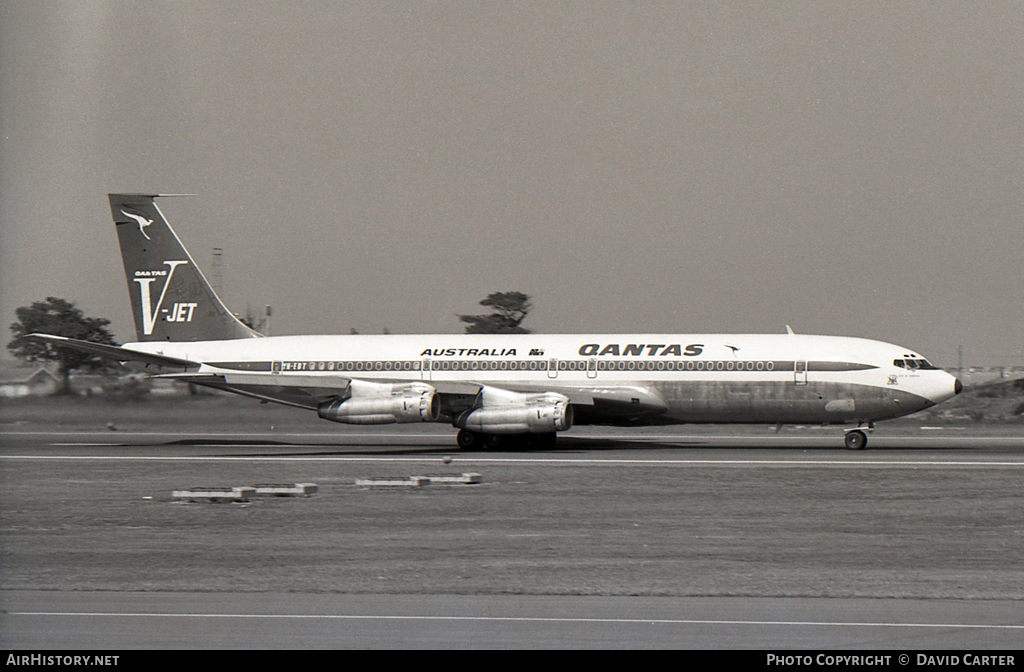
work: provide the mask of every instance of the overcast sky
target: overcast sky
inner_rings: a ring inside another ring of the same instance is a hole
[[[539,332],[785,332],[862,336],[903,344],[946,366],[955,365],[961,343],[968,363],[1024,363],[1024,2],[1002,2],[234,2],[0,1],[0,317],[7,342],[15,307],[53,295],[75,301],[87,314],[110,318],[119,340],[134,340],[126,285],[106,195],[113,190],[200,194],[197,198],[163,200],[159,205],[204,271],[210,271],[212,247],[224,248],[223,299],[236,311],[273,305],[272,333],[461,333],[456,313],[484,312],[476,303],[493,291],[526,291],[536,306],[523,325]]]

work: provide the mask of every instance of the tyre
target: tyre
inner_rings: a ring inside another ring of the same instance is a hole
[[[480,434],[463,429],[458,432],[457,441],[459,447],[464,450],[473,450],[479,448],[483,442]]]
[[[867,437],[863,431],[855,430],[847,433],[845,437],[845,448],[852,450],[863,450],[867,444]]]

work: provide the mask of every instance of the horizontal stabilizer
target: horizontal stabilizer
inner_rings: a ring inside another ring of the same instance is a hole
[[[195,370],[199,369],[199,363],[160,355],[135,351],[121,347],[90,342],[55,335],[34,333],[26,336],[44,341],[58,347],[64,347],[97,355],[107,359],[122,362],[138,362],[148,365],[156,365],[162,367],[186,370]]]

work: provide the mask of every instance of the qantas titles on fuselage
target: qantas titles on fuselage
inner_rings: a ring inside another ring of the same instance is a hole
[[[621,350],[621,356],[641,356],[646,348],[646,356],[686,356],[691,357],[699,355],[703,352],[704,344],[690,344],[685,346],[685,351],[680,344],[627,344]],[[580,347],[578,351],[581,356],[603,356],[607,355],[620,356],[620,344],[609,344],[603,347],[599,344],[587,344]]]
[[[585,357],[596,356],[683,356],[692,357],[700,355],[703,351],[704,344],[689,344],[684,346],[680,344],[608,344],[603,346],[599,344],[585,344],[579,348],[578,354]],[[420,353],[420,357],[489,356],[505,357],[518,355],[515,348],[492,348],[488,349],[458,348],[427,348]],[[543,356],[543,350],[531,350],[530,356]]]

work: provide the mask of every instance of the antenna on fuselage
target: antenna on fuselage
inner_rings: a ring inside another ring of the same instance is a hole
[[[787,324],[786,326],[786,330],[788,335],[795,335],[795,333],[792,329],[790,325]]]

